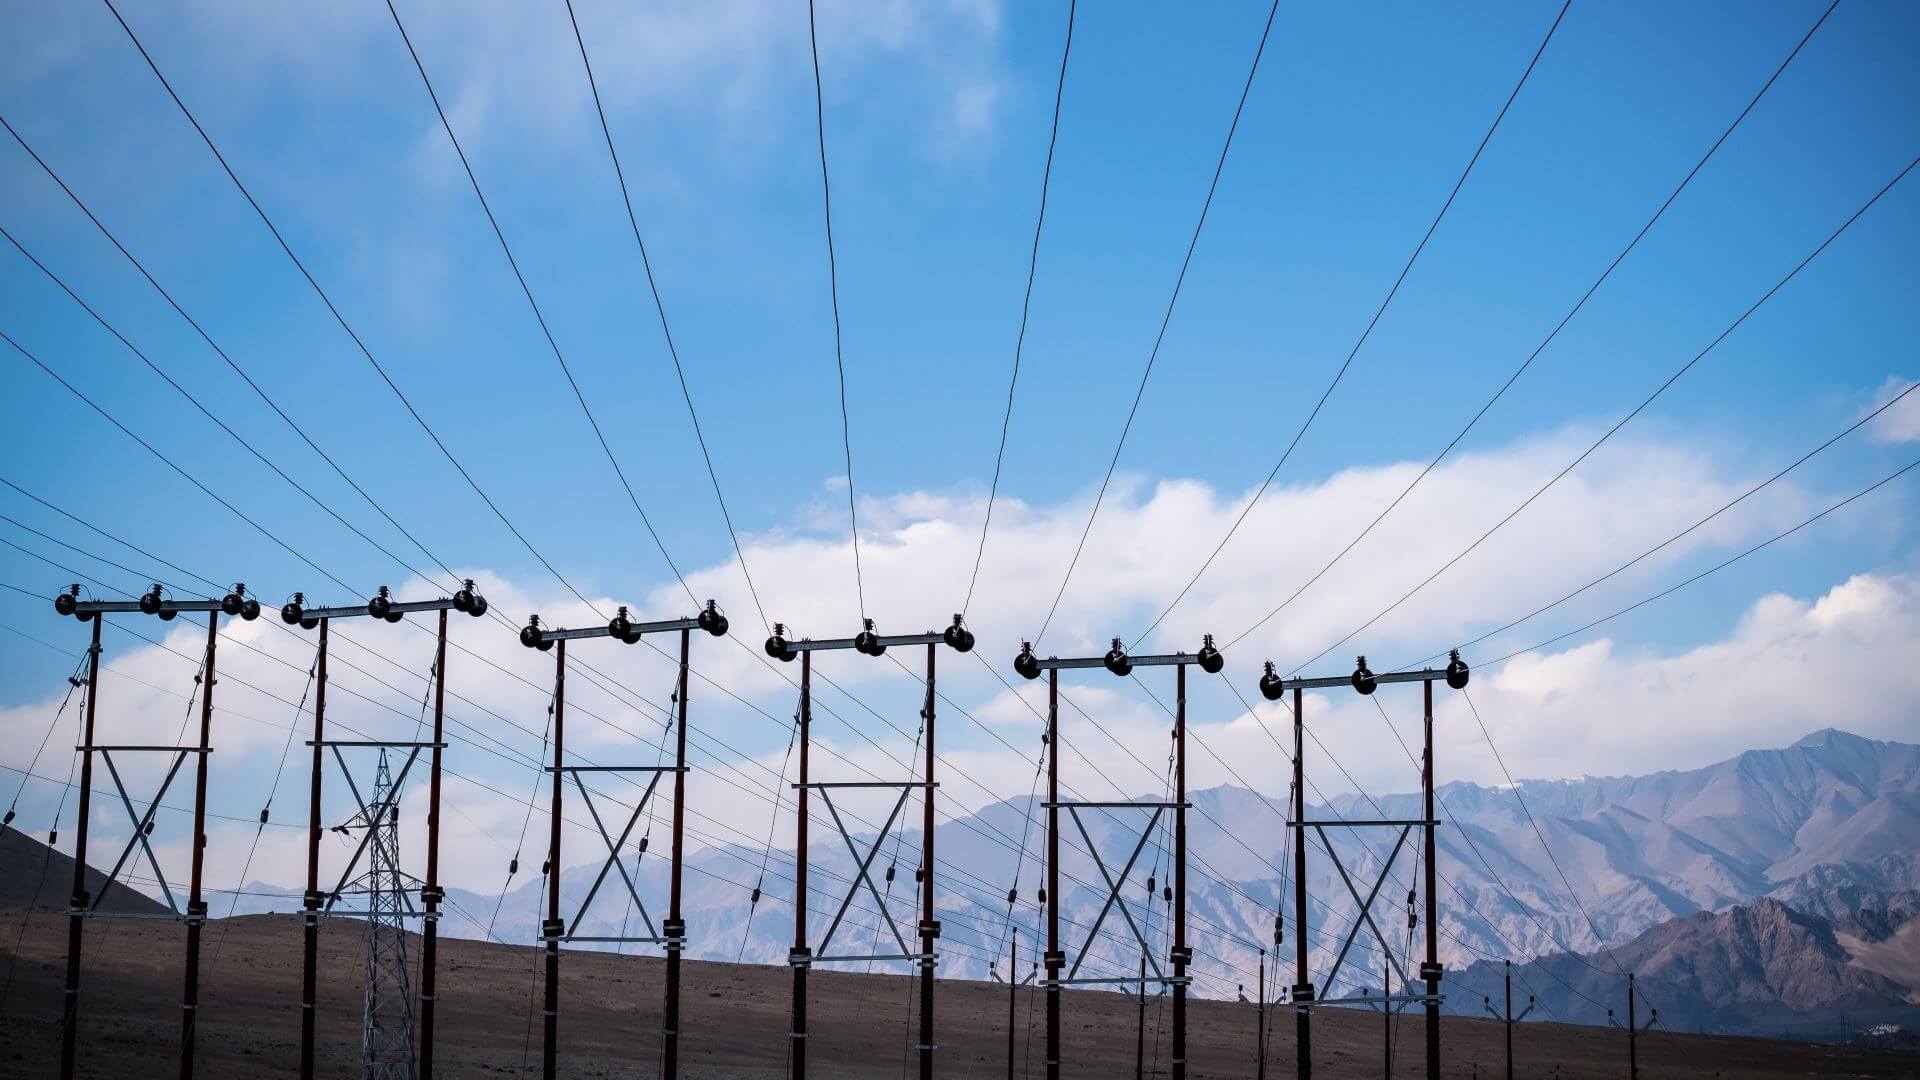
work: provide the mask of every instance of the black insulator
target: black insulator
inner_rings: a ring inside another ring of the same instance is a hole
[[[139,609],[142,613],[151,615],[158,614],[161,608],[161,594],[159,584],[154,584],[150,590],[139,598],[138,605]]]
[[[1125,677],[1132,671],[1132,664],[1123,647],[1120,639],[1116,637],[1112,641],[1112,646],[1103,659],[1104,665],[1109,671],[1117,676]]]
[[[885,872],[885,881],[890,884],[895,880],[896,872],[895,866],[890,864]]]
[[[8,825],[14,820],[16,815],[14,810],[9,809],[0,820],[0,825]]]
[[[261,615],[261,606],[256,599],[248,597],[243,602],[240,614],[242,619],[246,621],[256,620]]]
[[[518,867],[518,858],[516,856],[510,860],[509,873],[510,876],[517,873]]]
[[[523,646],[531,648],[538,647],[541,643],[542,635],[538,625],[537,616],[530,619],[529,624],[522,629],[519,635],[519,639]]]
[[[1415,890],[1409,889],[1407,897],[1407,904],[1410,909],[1417,904],[1417,894]]]
[[[465,583],[463,588],[457,591],[451,599],[454,609],[463,613],[471,610],[473,596],[471,579]]]
[[[751,891],[750,901],[750,905],[756,905],[761,897],[761,888],[757,886]]]
[[[543,652],[552,650],[554,646],[554,641],[543,638],[537,642],[537,648]]]
[[[1031,680],[1037,678],[1040,672],[1039,661],[1033,654],[1031,644],[1023,641],[1020,651],[1013,663],[1014,670],[1024,678]]]
[[[155,825],[154,820],[149,820],[144,824],[143,833],[148,836],[152,836]]]
[[[717,608],[716,602],[710,599],[705,608],[698,614],[697,621],[699,628],[716,637],[724,636],[728,632],[729,624],[727,618]]]
[[[550,870],[550,860],[543,860],[541,870],[542,875],[546,875]]]
[[[854,637],[854,649],[863,654],[876,657],[881,656],[885,651],[886,647],[880,641],[874,630],[874,623],[872,619],[863,619],[863,630]]]
[[[385,617],[385,621],[396,624],[402,621],[404,616],[402,612],[396,611],[390,609]]]
[[[1038,902],[1044,905],[1047,901],[1047,891],[1044,887],[1040,887],[1037,891]]]
[[[1163,900],[1168,903],[1171,903],[1173,897],[1172,894],[1172,890],[1170,886],[1163,887]]]
[[[1456,690],[1464,689],[1468,685],[1470,672],[1467,664],[1460,659],[1458,650],[1451,650],[1450,655],[1450,660],[1446,668],[1446,682],[1449,687]]]
[[[1280,699],[1285,691],[1282,679],[1278,676],[1273,663],[1269,660],[1265,664],[1264,673],[1259,682],[1259,688],[1262,696],[1271,701]]]
[[[916,868],[914,875],[916,884],[924,881],[924,877],[925,873],[924,868]]]
[[[644,853],[648,850],[649,842],[649,837],[643,836],[638,845],[640,853]]]
[[[244,600],[239,594],[230,592],[221,599],[221,611],[228,616],[236,616],[240,614],[243,606]]]
[[[1015,903],[1017,899],[1017,888],[1010,888],[1007,897],[1007,902],[1010,906]]]
[[[1364,656],[1359,656],[1357,660],[1356,668],[1350,680],[1354,689],[1363,695],[1371,695],[1376,689],[1378,684],[1376,675],[1366,666],[1366,660]]]
[[[1203,635],[1203,645],[1197,655],[1198,662],[1203,671],[1209,674],[1218,674],[1224,667],[1224,656],[1215,645],[1211,634]]]
[[[76,613],[77,620],[83,623],[91,621],[98,616],[96,612],[81,611]]]
[[[289,625],[299,624],[303,621],[304,611],[303,605],[305,597],[300,593],[295,593],[292,599],[282,606],[281,615],[283,622]]]
[[[164,621],[171,621],[177,616],[178,612],[171,608],[161,608],[158,612],[158,617]]]
[[[318,626],[319,620],[316,618],[303,618],[300,622],[300,626],[304,629],[312,629]]]
[[[975,636],[971,631],[964,627],[962,615],[956,612],[953,622],[943,633],[944,642],[959,653],[970,652],[975,643]]]
[[[1150,894],[1155,890],[1156,884],[1156,877],[1150,873],[1146,883],[1146,891]]]
[[[51,847],[57,845],[58,837],[58,833],[57,828],[49,832],[48,846]]]
[[[376,596],[370,600],[367,606],[368,615],[377,619],[385,619],[390,612],[391,604],[388,587],[381,585]]]
[[[472,603],[469,614],[476,617],[483,616],[487,612],[489,605],[487,600],[482,594],[474,593]]]
[[[58,594],[53,601],[57,613],[63,616],[69,616],[74,614],[77,608],[78,585],[73,585],[70,591]]]
[[[773,632],[764,645],[764,650],[767,654],[784,662],[791,662],[797,655],[790,643],[785,636],[786,629],[783,623],[774,623]]]
[[[259,820],[260,824],[264,825],[268,823],[269,817],[269,809],[263,807]]]
[[[632,631],[632,624],[627,607],[621,606],[614,617],[608,623],[609,637],[625,640]]]

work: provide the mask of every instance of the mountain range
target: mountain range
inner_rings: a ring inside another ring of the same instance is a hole
[[[1454,782],[1438,788],[1441,951],[1453,1007],[1478,1011],[1507,958],[1550,1015],[1602,1023],[1608,1006],[1624,1016],[1624,971],[1635,970],[1666,1026],[1736,1031],[1809,1030],[1847,1016],[1911,1022],[1920,963],[1920,747],[1823,729],[1785,748],[1754,750],[1703,768],[1636,776],[1522,781],[1506,788]],[[1282,798],[1227,785],[1190,794],[1188,904],[1196,992],[1212,997],[1252,994],[1263,945],[1270,989],[1293,982],[1273,961],[1292,955],[1291,856]],[[1035,958],[1043,810],[1038,799],[1008,800],[938,826],[942,975],[970,979],[1004,974],[1010,887],[1023,975]],[[1074,955],[1096,919],[1101,928],[1080,975],[1120,978],[1138,974],[1144,936],[1151,964],[1166,956],[1167,816],[1162,814],[1129,873],[1120,874],[1153,811],[1145,806],[1082,809],[1078,828],[1063,811],[1063,932]],[[792,938],[791,853],[720,844],[689,853],[685,904],[692,957],[783,964]],[[1329,829],[1309,847],[1309,936],[1316,981],[1333,965],[1363,896],[1398,838],[1399,828]],[[1417,832],[1407,837],[1329,996],[1353,995],[1420,948],[1421,930],[1408,930],[1407,891],[1416,884]],[[442,933],[534,941],[543,887],[535,872],[499,896],[449,890],[455,912]],[[828,827],[815,826],[809,936],[817,943],[854,876],[854,858]],[[907,946],[917,946],[912,837],[902,846],[884,845],[872,868],[873,890],[888,900]],[[1418,793],[1339,796],[1308,808],[1308,819],[1418,819]],[[861,955],[904,951],[869,913],[878,906],[862,885],[831,950]],[[642,919],[612,875],[574,932],[588,937],[641,932]],[[666,860],[628,850],[629,869],[642,898],[664,896]],[[591,886],[599,865],[568,865],[561,879],[571,909]],[[251,896],[241,910],[292,910],[298,891],[251,883],[248,892],[285,894],[286,902]],[[1103,870],[1085,852],[1089,839],[1126,903],[1105,913]],[[1285,910],[1286,944],[1274,949],[1275,908]],[[856,965],[904,971],[896,961]],[[854,837],[864,856],[873,833]]]

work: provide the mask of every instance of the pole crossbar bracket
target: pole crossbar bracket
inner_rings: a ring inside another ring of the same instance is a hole
[[[149,840],[161,802],[190,754],[206,754],[211,750],[189,747],[119,745],[88,745],[75,748],[83,752],[98,753],[105,764],[116,793],[133,827],[133,832],[92,902],[75,906],[69,913],[92,917],[108,915],[98,910],[99,905],[137,847],[142,851],[166,901],[170,914],[146,916],[157,918],[180,919],[185,917],[161,868]],[[172,753],[173,759],[143,815],[137,811],[113,759],[113,753]]]
[[[1167,804],[1140,804],[1151,806],[1153,811],[1142,830],[1117,879],[1111,873],[1080,816],[1079,810],[1083,804],[1063,803],[1073,823],[1085,841],[1088,853],[1094,862],[1107,886],[1107,895],[1100,911],[1093,922],[1078,955],[1073,960],[1063,984],[1074,977],[1087,957],[1106,916],[1117,905],[1132,934],[1140,946],[1143,956],[1152,968],[1157,981],[1164,981],[1164,974],[1148,942],[1121,893],[1123,887],[1160,818],[1167,808]]]
[[[1347,929],[1334,964],[1322,984],[1330,991],[1347,955],[1359,934],[1363,923],[1370,929],[1404,985],[1413,981],[1372,915],[1372,906],[1412,831],[1412,825],[1402,825],[1393,849],[1381,865],[1379,873],[1366,897],[1362,899],[1351,874],[1340,859],[1324,828],[1316,826],[1316,830],[1342,881],[1358,908],[1358,916]],[[1322,994],[1321,1001],[1329,1000]]]
[[[390,815],[396,815],[406,777],[424,748],[436,748],[434,743],[359,741],[361,742],[324,741],[308,743],[331,750],[359,810],[357,820],[365,823],[360,840],[335,886],[328,894],[323,910],[329,914],[362,915],[366,913],[336,911],[335,907],[363,857],[376,832],[375,824]],[[408,749],[408,755],[385,795],[377,794],[371,804],[362,794],[342,750],[351,748]],[[402,890],[401,897],[406,909],[396,914],[401,918],[416,917],[418,912],[413,906],[409,890]]]
[[[568,925],[577,929],[582,925],[587,911],[611,870],[618,873],[647,929],[646,936],[625,937],[589,936],[562,933],[562,941],[632,941],[638,943],[659,943],[667,940],[656,925],[635,883],[621,860],[620,853],[654,793],[663,774],[682,771],[674,767],[616,767],[598,770],[581,767],[549,768],[549,772],[570,773],[608,852],[591,886]],[[631,771],[648,773],[650,778],[644,792],[633,808],[616,841],[608,831],[589,790],[579,774],[585,771]]]
[[[833,785],[808,784],[803,786],[818,791],[839,834],[856,864],[856,873],[811,958],[812,962],[827,962],[850,959],[869,959],[828,956],[826,950],[858,891],[864,885],[876,903],[879,914],[900,950],[899,959],[914,960],[926,955],[910,947],[883,894],[873,882],[870,870],[906,803],[909,794],[914,788],[928,786],[921,782],[876,782],[849,786],[896,788],[899,793],[892,808],[865,855],[861,855],[848,828],[829,794]]]

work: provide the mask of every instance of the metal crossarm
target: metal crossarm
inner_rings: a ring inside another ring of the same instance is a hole
[[[1359,933],[1361,920],[1372,929],[1384,953],[1399,975],[1403,985],[1412,981],[1400,960],[1373,918],[1371,908],[1392,868],[1411,831],[1411,825],[1403,826],[1392,850],[1381,866],[1380,871],[1366,898],[1362,900],[1349,873],[1340,859],[1323,826],[1314,825],[1343,882],[1358,907],[1360,919],[1349,925],[1334,965],[1324,981],[1322,993],[1318,995],[1324,1003],[1347,954]]]
[[[1106,883],[1108,891],[1105,902],[1089,930],[1085,942],[1061,984],[1076,983],[1075,976],[1088,955],[1107,914],[1116,904],[1152,969],[1156,980],[1165,981],[1165,974],[1120,892],[1153,830],[1165,810],[1165,806],[1151,803],[1153,810],[1122,870],[1117,881],[1109,871],[1080,816],[1077,804],[1064,804],[1071,819],[1086,843],[1088,852]]]
[[[333,890],[328,893],[323,910],[331,914],[349,915],[358,913],[333,910],[364,854],[376,831],[374,824],[389,814],[397,812],[397,805],[408,773],[424,747],[432,747],[432,743],[326,742],[311,744],[331,749],[359,809],[361,817],[368,825]],[[362,795],[341,751],[345,746],[393,748],[409,748],[408,755],[386,794],[377,796],[371,805]],[[418,915],[408,894],[403,893],[407,917]]]
[[[870,869],[913,789],[928,786],[922,782],[870,782],[842,784],[808,784],[803,786],[819,790],[835,825],[856,865],[856,873],[834,917],[822,937],[812,962],[861,961],[880,959],[914,960],[923,956],[908,946],[880,891],[871,879]],[[831,956],[826,951],[833,935],[840,925],[854,897],[863,884],[876,901],[879,914],[901,950],[898,956]],[[864,858],[858,851],[852,835],[831,799],[828,789],[836,787],[896,788],[900,791],[893,807]]]
[[[148,839],[148,835],[162,800],[190,754],[211,752],[196,748],[165,746],[95,746],[77,746],[78,751],[98,753],[106,767],[117,794],[133,826],[132,834],[107,875],[99,894],[83,908],[76,908],[74,912],[90,916],[142,917],[99,912],[99,906],[137,846],[142,850],[160,888],[173,918],[181,918],[181,911]],[[174,758],[143,815],[137,811],[111,755],[115,752],[137,752],[172,753]]]
[[[680,771],[674,767],[628,766],[600,766],[596,767],[564,767],[558,771],[570,773],[608,852],[593,883],[568,926],[578,928],[611,869],[617,871],[647,928],[647,936],[579,936],[569,931],[561,934],[562,941],[618,942],[650,944],[664,942],[634,882],[621,861],[620,853],[654,793],[662,774]],[[588,789],[579,774],[586,771],[619,772],[645,772],[652,774],[643,794],[634,806],[616,842],[610,835]]]

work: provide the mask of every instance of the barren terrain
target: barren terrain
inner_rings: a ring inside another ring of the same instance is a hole
[[[294,1075],[299,1032],[300,920],[289,915],[216,920],[207,930],[198,1075],[215,1079]],[[82,1076],[149,1077],[174,1069],[184,931],[170,921],[97,919],[89,923],[82,1003]],[[536,949],[448,940],[442,950],[438,1075],[449,1078],[539,1074]],[[563,957],[561,1074],[570,1077],[641,1078],[657,1075],[663,966],[658,959],[581,952]],[[790,977],[784,968],[689,962],[685,970],[684,1075],[706,1078],[783,1076]],[[910,983],[903,977],[817,970],[810,1000],[814,1076],[895,1078],[910,1070]],[[1750,1039],[1653,1033],[1640,1040],[1642,1077],[1920,1077],[1915,1056]],[[55,1072],[66,919],[41,909],[22,930],[18,911],[4,913],[0,941],[22,943],[0,1021],[0,1075],[46,1077]],[[940,1077],[1006,1077],[1009,990],[994,983],[942,982],[937,990]],[[335,919],[322,933],[320,1020],[321,1076],[356,1077],[362,953],[356,923]],[[1132,997],[1077,991],[1068,995],[1064,1023],[1066,1076],[1106,1078],[1133,1075],[1138,1010]],[[1529,1023],[1516,1032],[1517,1074],[1523,1077],[1621,1077],[1626,1071],[1626,1039],[1614,1030]],[[1191,1005],[1190,1075],[1198,1079],[1253,1076],[1255,1011],[1248,1005],[1201,1000]],[[1316,1077],[1381,1076],[1383,1026],[1378,1016],[1322,1009],[1315,1018]],[[1498,1076],[1502,1029],[1494,1022],[1449,1017],[1445,1022],[1444,1076]],[[1044,1007],[1039,992],[1022,988],[1014,1004],[1016,1076],[1043,1076]],[[1149,1074],[1167,1075],[1167,1009],[1150,1002],[1145,1030]],[[1270,1041],[1269,1076],[1293,1074],[1293,1015],[1277,1009]],[[1422,1055],[1419,1017],[1401,1020],[1394,1074],[1417,1076]]]

